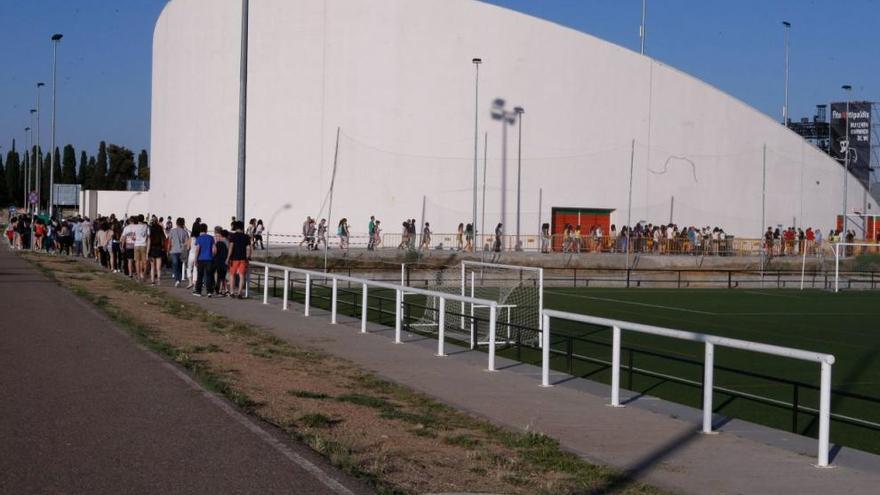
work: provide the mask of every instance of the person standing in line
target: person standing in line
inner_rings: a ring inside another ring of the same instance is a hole
[[[302,230],[301,230],[303,238],[299,244],[300,248],[304,244],[306,243],[307,249],[311,249],[313,245],[313,239],[310,233],[310,228],[314,225],[314,220],[308,215],[306,219],[302,225]]]
[[[498,223],[494,231],[495,235],[494,248],[493,250],[496,252],[501,252],[502,248],[503,223]]]
[[[73,235],[73,239],[74,255],[78,257],[83,257],[82,236],[82,227],[81,229],[82,222],[80,218],[76,216],[71,223],[71,227]]]
[[[170,230],[168,236],[170,242],[169,251],[172,267],[172,277],[174,281],[174,286],[179,288],[182,278],[182,272],[183,262],[182,257],[186,248],[187,242],[189,238],[185,228],[185,220],[182,218],[177,218],[175,227]]]
[[[230,283],[232,287],[232,297],[242,299],[244,298],[247,277],[248,265],[250,259],[252,255],[252,248],[249,237],[243,231],[243,223],[237,220],[234,224],[234,231],[230,236],[229,262],[230,270]],[[236,275],[238,278],[236,284]]]
[[[368,239],[367,250],[374,250],[375,222],[375,217],[370,215],[370,220],[368,224]]]
[[[194,289],[197,276],[197,256],[196,244],[195,242],[200,233],[200,224],[195,224],[186,243],[187,255],[187,263],[185,271],[188,282],[187,289]]]
[[[149,235],[148,256],[150,272],[150,277],[151,285],[159,285],[162,266],[165,256],[166,237],[163,226],[154,216],[149,227]]]
[[[426,252],[430,250],[431,236],[432,233],[428,222],[425,222],[423,227],[422,236],[422,240],[420,246],[420,250],[424,249]]]
[[[214,238],[208,231],[207,225],[203,223],[199,225],[199,235],[195,241],[195,248],[197,264],[197,276],[195,288],[192,294],[200,298],[202,295],[202,288],[205,287],[208,298],[213,297],[214,290],[213,269],[213,261],[216,250]]]
[[[254,236],[254,246],[255,250],[259,245],[259,249],[265,250],[265,247],[263,243],[263,237],[265,230],[264,224],[262,219],[259,219],[255,227]]]
[[[327,226],[326,219],[322,218],[319,223],[317,229],[317,237],[315,243],[315,250],[319,249],[320,245],[323,243],[324,247],[328,249],[327,238]]]
[[[149,246],[150,234],[149,229],[145,223],[142,215],[133,216],[134,248],[134,257],[136,273],[139,281],[144,282],[146,277],[148,246]]]
[[[107,241],[107,233],[108,229],[106,224],[102,223],[99,225],[98,230],[95,235],[94,241],[96,246],[96,250],[99,262],[101,266],[107,268],[109,257],[106,249]]]
[[[373,249],[379,248],[382,243],[381,234],[381,228],[380,226],[381,222],[377,219],[374,226],[373,243]]]
[[[223,230],[219,225],[214,230],[214,234],[215,246],[213,262],[213,269],[215,276],[215,292],[218,296],[223,297],[229,295],[229,292],[226,278],[228,269],[229,258],[228,231]]]

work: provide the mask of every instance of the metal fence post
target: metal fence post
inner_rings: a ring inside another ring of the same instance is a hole
[[[831,369],[832,362],[821,361],[820,394],[818,445],[818,467],[828,467],[829,463],[829,446],[830,424],[831,386]]]
[[[612,328],[613,335],[612,348],[612,365],[611,388],[611,406],[616,407],[620,407],[620,402],[619,398],[620,392],[620,364],[621,330],[617,325]]]
[[[550,361],[550,317],[544,313],[542,316],[543,321],[542,330],[542,340],[543,344],[542,351],[542,387],[550,387],[549,379]]]
[[[444,352],[444,343],[445,321],[445,308],[446,302],[445,298],[440,297],[439,300],[438,330],[438,350],[436,355],[440,357],[446,356]]]
[[[367,333],[368,308],[368,287],[366,283],[362,283],[362,301],[361,324],[361,333]]]
[[[263,298],[263,305],[268,304],[268,291],[269,271],[269,267],[267,264],[264,268],[264,274],[263,287],[264,291]]]
[[[283,298],[283,302],[282,309],[286,311],[288,308],[289,286],[289,270],[285,269],[284,272],[284,279]]]
[[[399,344],[401,343],[401,304],[402,294],[400,289],[397,289],[395,299],[396,302],[395,307],[395,336],[394,343]]]
[[[309,316],[310,312],[311,287],[311,275],[307,273],[306,275],[305,282],[304,307],[304,316]]]
[[[714,387],[713,383],[714,353],[714,344],[706,341],[705,348],[703,391],[703,424],[702,433],[712,433],[712,415],[713,393]]]
[[[336,324],[337,308],[337,278],[333,276],[332,280],[331,301],[331,324]]]
[[[489,309],[489,347],[488,351],[489,355],[488,360],[488,371],[495,371],[495,351],[496,329],[497,306],[493,303]]]

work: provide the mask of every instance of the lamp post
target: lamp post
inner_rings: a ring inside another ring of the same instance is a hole
[[[789,65],[790,57],[789,59],[790,42],[789,44],[791,23],[787,21],[782,22],[784,29],[784,102],[782,114],[783,125],[787,127],[789,116]]]
[[[52,87],[52,110],[51,133],[50,168],[49,172],[50,176],[49,187],[49,213],[50,217],[54,218],[54,203],[55,199],[54,192],[54,176],[55,154],[56,109],[57,70],[57,46],[64,35],[57,33],[52,35],[51,40],[53,43],[53,64]]]
[[[36,114],[36,152],[37,158],[35,166],[36,168],[35,178],[36,176],[35,188],[37,196],[36,210],[39,212],[41,205],[42,198],[41,195],[41,186],[42,153],[40,143],[41,132],[40,119],[40,88],[46,85],[42,82],[38,82],[36,85],[37,89],[36,104],[36,109],[31,110]]]
[[[481,58],[473,58],[472,61],[475,71],[475,101],[474,124],[474,152],[473,175],[473,192],[472,227],[473,243],[472,245],[475,249],[477,241],[477,221],[478,173],[478,137],[479,93],[479,67],[482,62]]]
[[[241,32],[240,49],[240,70],[239,103],[238,141],[236,203],[236,218],[244,221],[245,215],[246,155],[247,91],[248,21],[249,0],[242,0]]]
[[[506,230],[506,214],[507,174],[507,125],[513,125],[516,121],[516,115],[513,111],[508,111],[504,108],[506,103],[504,99],[496,99],[493,103],[491,114],[493,119],[501,121],[502,125],[502,148],[501,181],[501,201],[500,222],[502,225],[502,236]]]
[[[26,147],[27,153],[24,155],[25,159],[25,169],[23,189],[23,194],[24,198],[23,202],[23,206],[26,212],[31,210],[28,200],[28,196],[30,185],[30,159],[31,127],[25,127],[26,139]]]
[[[841,234],[845,236],[847,221],[847,206],[848,178],[849,152],[850,148],[850,130],[849,126],[850,122],[850,117],[849,113],[850,107],[850,94],[852,89],[851,85],[846,84],[841,87],[846,93],[845,138],[841,144],[841,150],[844,154],[843,181],[843,210]]]
[[[514,108],[514,112],[516,116],[518,125],[518,146],[517,193],[516,231],[516,250],[522,249],[520,237],[521,213],[521,176],[522,132],[522,120],[524,112],[524,108],[520,106]]]

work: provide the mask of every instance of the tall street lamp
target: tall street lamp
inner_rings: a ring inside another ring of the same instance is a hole
[[[782,23],[784,27],[784,80],[784,102],[782,115],[783,125],[788,127],[789,111],[789,66],[790,60],[789,56],[790,46],[790,33],[791,23],[787,21],[783,21]]]
[[[473,199],[472,222],[473,248],[476,248],[477,242],[477,200],[478,194],[477,190],[478,184],[478,137],[479,93],[479,67],[482,62],[482,58],[473,58],[472,61],[475,71],[475,85],[474,130],[474,152],[473,175]]]
[[[51,140],[50,159],[50,168],[49,195],[50,199],[49,204],[49,215],[54,218],[55,195],[54,194],[54,181],[55,149],[56,145],[55,141],[56,133],[56,100],[57,78],[57,46],[64,35],[56,33],[51,38],[53,46],[52,104]]]
[[[37,89],[36,98],[36,109],[31,110],[36,114],[36,152],[37,158],[35,167],[37,172],[35,173],[36,179],[35,188],[37,195],[37,204],[36,208],[39,213],[42,199],[41,194],[42,176],[41,178],[42,160],[42,152],[40,142],[41,133],[40,116],[40,88],[46,85],[42,82],[38,82],[36,85]]]
[[[640,27],[640,52],[643,56],[645,54],[646,46],[646,28],[647,6],[647,0],[642,0],[642,19]]]
[[[514,108],[514,112],[517,118],[518,126],[518,150],[517,189],[517,201],[516,224],[516,249],[521,251],[522,247],[520,237],[521,213],[521,178],[522,138],[522,120],[524,112],[524,108],[520,106]]]
[[[242,0],[240,56],[239,112],[238,133],[237,180],[236,195],[236,218],[244,221],[245,215],[246,159],[247,88],[248,24],[249,0]]]
[[[30,152],[29,152],[31,144],[31,127],[25,127],[26,139],[26,147],[27,153],[24,154],[25,160],[25,170],[23,186],[23,194],[24,198],[23,202],[23,206],[26,212],[30,210],[30,206],[28,202],[28,195],[30,187]]]
[[[841,235],[845,235],[847,223],[847,203],[848,181],[849,152],[850,150],[850,117],[849,113],[850,109],[850,94],[853,86],[847,84],[842,87],[846,94],[845,137],[841,144],[841,150],[844,154],[843,187],[843,207],[842,228]]]
[[[502,225],[502,236],[506,230],[506,209],[507,205],[506,201],[507,187],[507,125],[513,125],[516,121],[516,114],[512,111],[505,110],[505,100],[500,98],[494,100],[491,112],[492,119],[501,121],[502,125],[502,148],[501,181],[501,203],[500,222]]]

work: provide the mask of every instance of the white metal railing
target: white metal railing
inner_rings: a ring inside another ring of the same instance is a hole
[[[718,346],[773,355],[806,361],[820,363],[820,391],[818,453],[818,467],[827,467],[829,463],[830,412],[831,398],[831,367],[836,360],[833,355],[705,334],[653,326],[599,317],[552,310],[543,310],[542,387],[549,387],[551,318],[559,319],[608,327],[612,327],[612,349],[611,406],[620,408],[620,361],[622,331],[627,331],[662,336],[681,340],[704,343],[703,416],[702,429],[703,433],[712,433],[712,411],[714,384],[714,348]]]
[[[291,272],[305,276],[304,316],[309,316],[312,279],[331,280],[331,324],[336,324],[338,285],[339,281],[360,285],[362,292],[361,315],[361,333],[366,333],[368,314],[368,291],[370,287],[380,289],[393,290],[395,294],[395,310],[394,343],[401,344],[403,294],[416,294],[438,298],[438,356],[445,356],[444,350],[445,310],[447,300],[489,308],[488,371],[495,371],[497,301],[429,290],[341,275],[260,262],[252,261],[250,266],[263,268],[263,304],[268,304],[269,296],[269,270],[284,272],[284,287],[282,309],[287,311],[288,303],[288,294]],[[250,283],[245,283],[246,289]],[[250,278],[250,271],[246,277]]]

